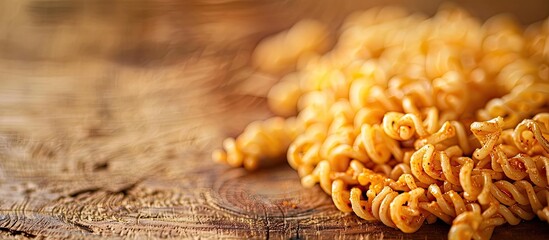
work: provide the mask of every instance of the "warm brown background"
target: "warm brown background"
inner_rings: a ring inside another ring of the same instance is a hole
[[[289,26],[298,19],[311,16],[322,19],[335,29],[345,14],[357,9],[363,9],[383,1],[367,1],[217,0],[135,0],[131,1],[89,0],[0,0],[0,238],[145,238],[286,238],[365,238],[444,239],[449,227],[441,223],[425,226],[416,234],[405,234],[376,223],[369,223],[337,211],[329,198],[319,188],[305,189],[300,186],[296,173],[287,166],[251,173],[214,164],[209,159],[210,151],[219,146],[223,137],[237,134],[250,120],[263,119],[269,115],[263,97],[276,78],[255,73],[248,63],[249,52],[262,37]],[[549,1],[482,1],[464,0],[459,3],[481,19],[502,12],[513,12],[524,24],[549,17]],[[548,225],[538,221],[497,228],[493,239],[549,239]],[[390,3],[404,2],[410,9],[433,13],[441,1],[385,1]]]

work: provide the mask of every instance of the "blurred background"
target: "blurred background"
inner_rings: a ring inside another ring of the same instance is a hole
[[[251,107],[264,108],[262,100],[270,85],[277,81],[277,77],[256,73],[249,63],[249,56],[256,44],[264,37],[290,27],[294,23],[303,18],[319,19],[328,25],[335,35],[339,23],[351,12],[379,5],[402,5],[410,10],[433,14],[443,1],[431,0],[416,2],[401,0],[340,1],[314,0],[185,0],[1,0],[0,5],[0,133],[7,138],[14,137],[37,140],[43,138],[78,139],[101,136],[105,137],[124,134],[166,135],[181,134],[180,128],[196,129],[208,124],[204,131],[188,132],[173,139],[210,139],[220,131],[233,136],[251,119],[264,117],[267,111],[247,111]],[[497,1],[458,0],[454,2],[482,20],[502,12],[514,15],[520,22],[527,24],[544,19],[549,15],[549,1],[542,0],[518,1],[509,0]],[[224,118],[207,116],[228,110],[232,112]],[[234,127],[222,127],[227,117],[232,120]],[[195,125],[189,123],[188,118],[202,118]]]
[[[441,3],[449,1],[429,0],[414,2],[399,0],[383,1],[379,0],[361,1],[351,0],[334,2],[325,0],[282,0],[278,1],[264,0],[135,0],[3,0],[0,10],[0,54],[4,60],[65,62],[86,59],[102,59],[126,65],[136,66],[166,65],[175,63],[192,53],[201,52],[211,52],[215,53],[235,51],[241,48],[251,48],[258,40],[267,35],[289,27],[293,23],[300,19],[309,17],[323,20],[335,28],[349,12],[379,5],[402,5],[413,11],[420,11],[429,14],[434,13]],[[459,0],[454,2],[471,12],[475,16],[484,19],[500,13],[510,13],[525,24],[540,20],[548,16],[549,2],[541,0],[532,0],[520,2],[508,0],[498,1]]]

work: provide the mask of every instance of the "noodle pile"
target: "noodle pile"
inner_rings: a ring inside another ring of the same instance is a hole
[[[310,20],[264,41],[253,56],[259,67],[265,71],[284,69],[291,65],[297,70],[288,74],[272,88],[268,98],[270,106],[277,117],[252,123],[236,139],[228,138],[223,142],[223,149],[213,152],[213,159],[238,167],[253,169],[286,156],[289,163],[298,173],[304,186],[311,187],[317,184],[331,196],[336,207],[343,212],[351,212],[368,221],[378,221],[407,233],[416,232],[424,222],[431,223],[439,219],[451,225],[449,239],[489,239],[496,226],[508,223],[512,225],[537,217],[549,222],[549,60],[549,19],[525,28],[508,17],[496,16],[482,23],[456,7],[441,8],[431,19],[399,8],[385,7],[351,15],[342,25],[340,38],[329,53],[319,54],[326,46],[327,30],[320,24]]]

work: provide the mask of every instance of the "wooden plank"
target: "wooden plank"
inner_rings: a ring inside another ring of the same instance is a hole
[[[333,205],[330,198],[317,187],[308,189],[302,187],[294,170],[284,165],[251,173],[214,164],[209,158],[211,150],[219,146],[223,137],[237,134],[248,122],[269,116],[263,97],[265,91],[276,79],[254,73],[247,64],[250,49],[261,36],[285,27],[300,16],[293,10],[286,19],[266,28],[258,22],[269,23],[281,16],[269,12],[287,6],[273,2],[261,4],[227,1],[226,5],[202,5],[198,2],[179,4],[175,1],[142,1],[136,4],[120,1],[111,5],[100,1],[25,1],[2,1],[0,20],[0,98],[0,238],[20,239],[35,238],[153,238],[310,239],[358,238],[373,239],[444,239],[450,227],[440,222],[422,227],[416,234],[405,234],[376,222],[366,222],[353,215],[340,213]],[[537,220],[496,229],[494,239],[523,239],[526,232],[531,239],[548,239],[547,225]],[[346,10],[333,13],[313,10],[311,14],[323,15],[326,19],[338,19],[354,7],[345,5]],[[214,21],[221,11],[226,11],[225,22]],[[239,28],[246,22],[248,30]]]

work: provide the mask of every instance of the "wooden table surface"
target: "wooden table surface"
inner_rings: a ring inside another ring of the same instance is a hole
[[[276,1],[216,0],[186,1],[162,0],[121,1],[85,0],[3,0],[0,4],[0,238],[16,239],[25,238],[234,238],[317,239],[351,238],[382,239],[444,239],[450,227],[440,222],[424,226],[415,234],[405,234],[376,222],[366,222],[353,215],[340,213],[333,205],[330,198],[317,187],[308,189],[301,187],[297,174],[285,164],[252,173],[215,164],[209,158],[211,150],[218,147],[224,137],[237,135],[248,122],[270,116],[263,97],[277,78],[256,72],[249,66],[248,57],[253,46],[264,36],[288,27],[299,18],[315,16],[335,26],[350,11],[374,5],[381,1],[351,1],[329,7],[327,1]],[[518,5],[506,0],[492,7],[473,1],[459,1],[483,19],[498,12],[513,11],[525,24],[549,16],[549,2],[541,0]],[[492,239],[549,239],[548,224],[537,220],[516,225],[499,227]],[[432,13],[440,1],[430,1],[417,5],[403,1],[412,9]]]

